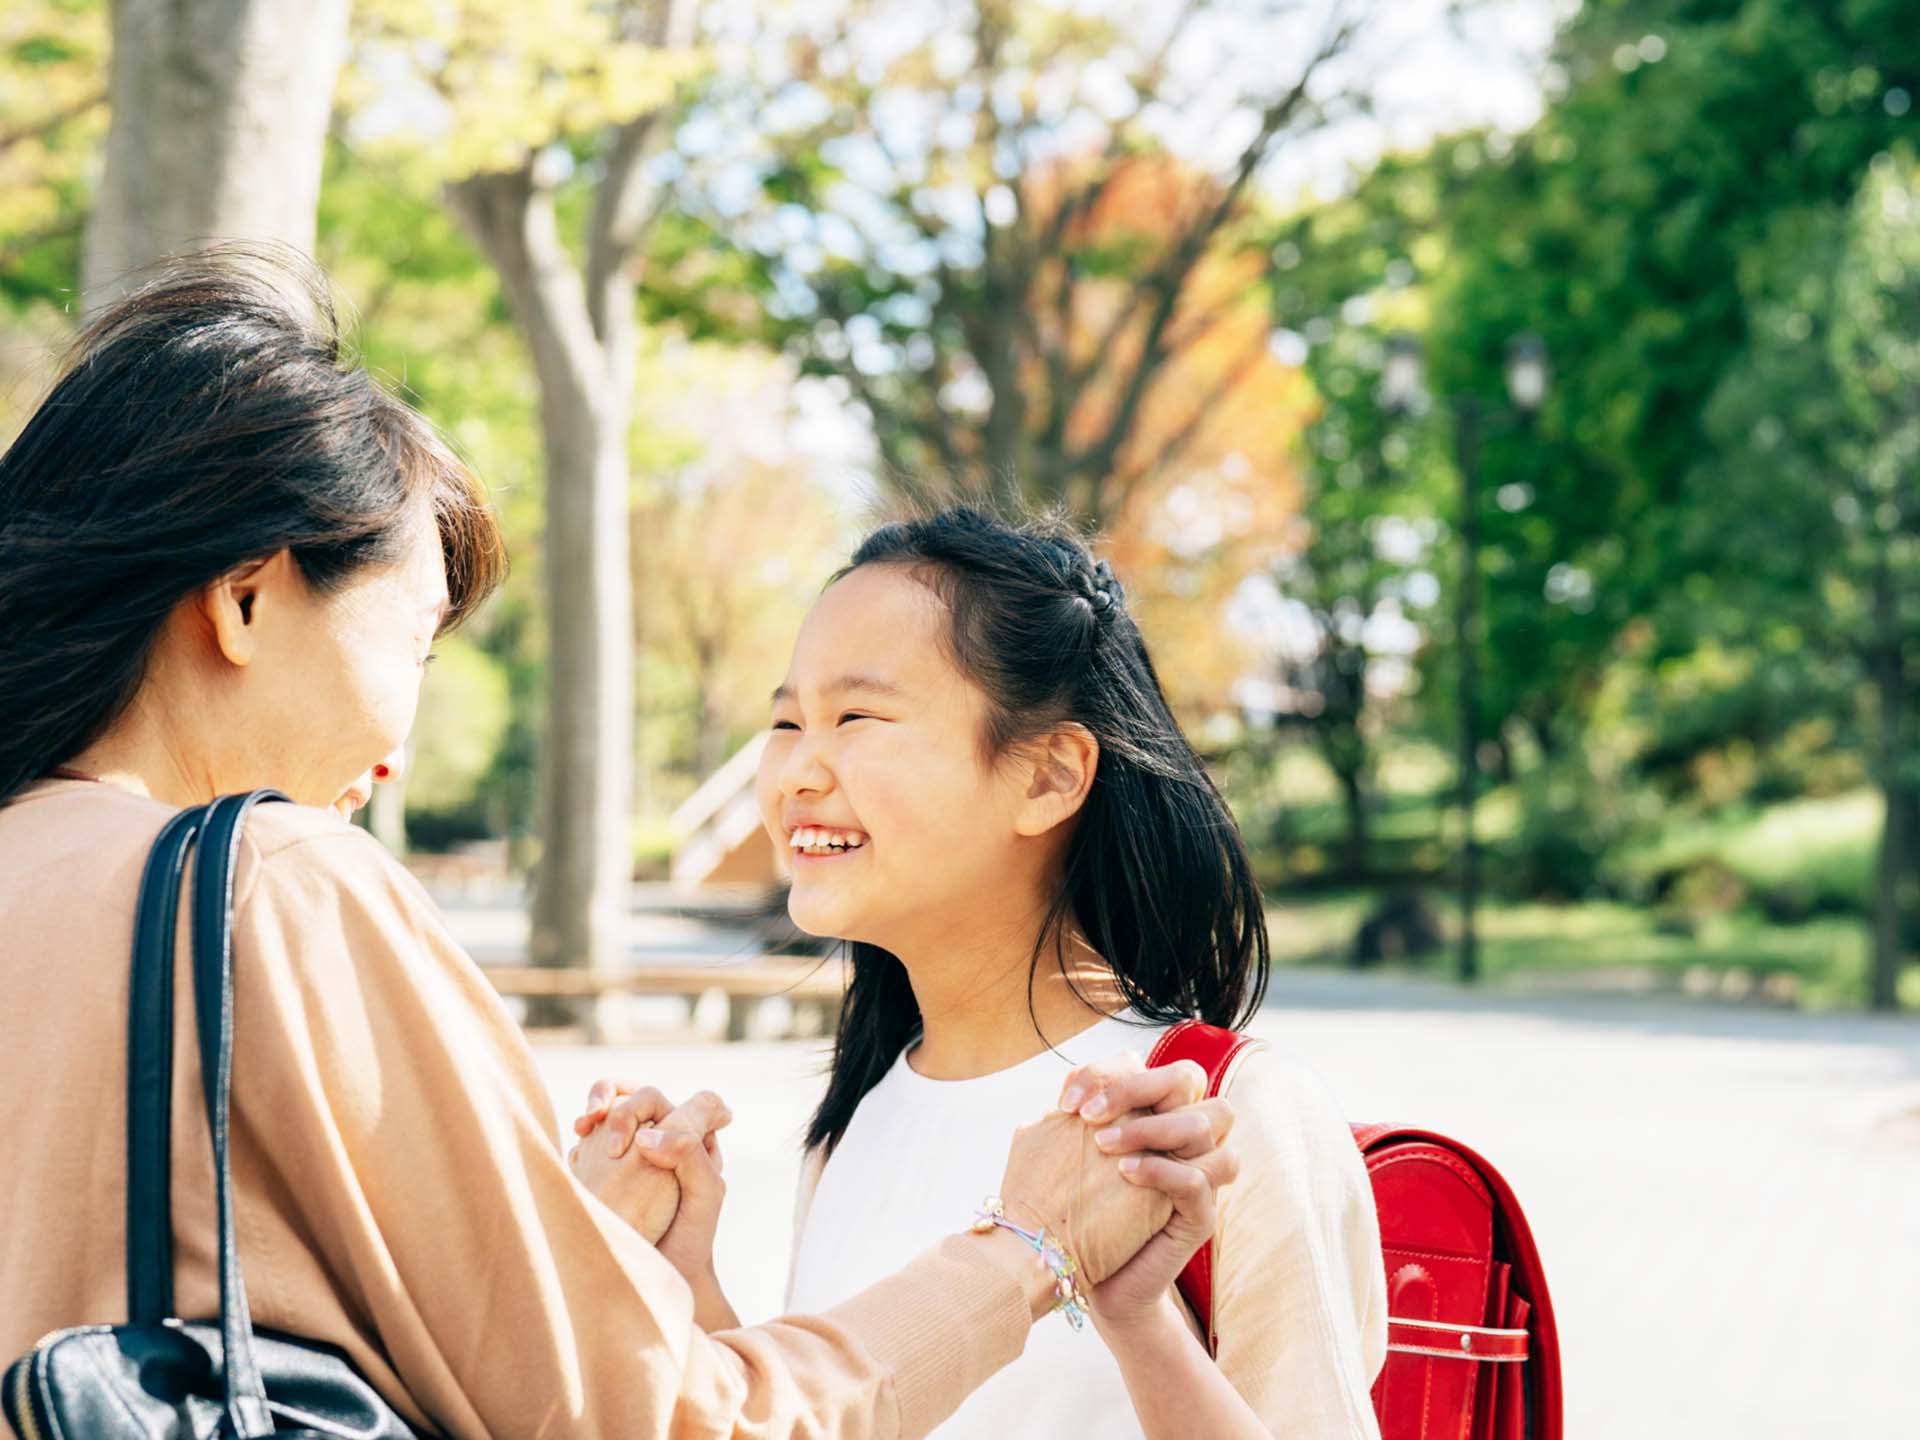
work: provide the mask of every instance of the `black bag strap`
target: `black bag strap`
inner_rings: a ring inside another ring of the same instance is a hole
[[[156,1325],[173,1314],[170,1196],[170,1132],[173,1044],[174,950],[183,869],[205,815],[203,806],[178,813],[163,827],[148,856],[135,913],[131,973],[128,1098],[127,1279],[129,1322],[135,1325]]]
[[[289,799],[275,790],[258,790],[248,794],[223,797],[208,807],[194,880],[192,919],[195,1001],[203,1083],[215,1166],[218,1214],[221,1313],[227,1422],[236,1440],[270,1436],[275,1429],[255,1351],[253,1329],[237,1248],[229,1156],[229,1099],[233,1043],[232,907],[234,867],[246,814],[256,803]]]

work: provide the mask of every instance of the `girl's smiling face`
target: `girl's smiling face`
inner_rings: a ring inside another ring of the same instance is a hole
[[[1022,822],[1025,795],[1019,766],[995,763],[985,752],[987,698],[954,666],[946,641],[951,616],[940,597],[902,566],[881,564],[858,568],[835,583],[812,608],[799,633],[786,679],[774,695],[771,736],[760,765],[757,794],[764,825],[775,844],[793,858],[792,919],[804,931],[900,950],[950,931],[958,920],[978,924],[982,902],[1018,905],[1038,897],[1038,874],[1030,888],[1019,880],[1044,860]]]

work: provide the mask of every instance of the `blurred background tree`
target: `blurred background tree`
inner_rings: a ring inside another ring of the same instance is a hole
[[[186,7],[163,0],[116,0],[110,7],[112,38],[108,56],[108,123],[103,171],[86,223],[81,279],[88,309],[97,309],[124,294],[137,270],[158,258],[220,238],[278,242],[311,253],[326,131],[346,42],[347,0],[316,0],[293,7],[270,0],[204,0]]]
[[[683,189],[689,218],[747,254],[763,290],[763,331],[802,358],[808,372],[839,376],[870,417],[889,484],[1064,506],[1095,525],[1119,515],[1129,489],[1180,463],[1242,386],[1258,386],[1269,363],[1257,258],[1245,243],[1253,177],[1277,148],[1352,109],[1354,100],[1328,81],[1329,62],[1349,45],[1353,23],[1340,8],[1118,5],[1097,11],[1050,6],[870,4],[863,1],[795,15],[791,29],[752,36],[753,63],[725,69],[688,124],[697,148]],[[1175,158],[1166,135],[1211,122],[1235,136],[1212,168]],[[1301,58],[1283,73],[1244,54],[1252,40]]]
[[[546,719],[539,756],[541,853],[533,899],[531,951],[534,964],[608,969],[621,962],[632,854],[634,710],[630,536],[632,410],[639,336],[635,296],[642,243],[658,205],[648,161],[665,145],[678,86],[691,72],[692,7],[683,0],[600,6],[528,7],[501,0],[478,0],[432,9],[364,0],[356,16],[360,30],[359,137],[375,151],[419,136],[391,125],[381,111],[410,85],[419,101],[437,101],[440,144],[426,154],[440,168],[445,201],[489,263],[526,342],[539,388],[545,504],[541,557],[546,603]],[[590,174],[577,223],[584,260],[577,260],[561,214],[561,188],[584,162]]]

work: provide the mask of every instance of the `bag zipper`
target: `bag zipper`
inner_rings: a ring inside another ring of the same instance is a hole
[[[8,1387],[7,1406],[8,1418],[23,1440],[42,1440],[40,1429],[32,1409],[29,1377],[33,1355],[37,1354],[37,1350],[14,1364],[7,1377]]]
[[[33,1372],[40,1357],[58,1340],[70,1332],[62,1331],[46,1337],[11,1367],[6,1376],[8,1391],[6,1407],[9,1419],[24,1440],[57,1440],[49,1418],[44,1428],[33,1390]]]

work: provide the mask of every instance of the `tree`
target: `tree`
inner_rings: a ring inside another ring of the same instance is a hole
[[[1714,548],[1693,549],[1688,538],[1712,535],[1692,519],[1717,448],[1702,426],[1710,396],[1745,352],[1753,297],[1746,277],[1778,216],[1808,207],[1846,204],[1871,158],[1897,135],[1920,84],[1920,38],[1908,7],[1882,0],[1603,0],[1584,6],[1557,43],[1549,110],[1535,129],[1511,143],[1468,137],[1436,146],[1435,157],[1463,171],[1444,234],[1448,259],[1433,283],[1432,365],[1437,388],[1494,402],[1502,394],[1506,340],[1524,330],[1544,336],[1553,360],[1554,384],[1532,428],[1489,439],[1480,457],[1481,526],[1487,555],[1482,734],[1516,723],[1549,755],[1578,739],[1587,707],[1627,628],[1642,617],[1685,615],[1667,599],[1719,570]],[[1652,648],[1657,657],[1687,643],[1684,633]]]
[[[1433,571],[1440,532],[1433,489],[1444,471],[1426,434],[1389,412],[1380,396],[1385,339],[1374,325],[1347,325],[1312,350],[1308,370],[1322,399],[1320,412],[1303,437],[1308,476],[1301,516],[1304,538],[1278,570],[1279,590],[1310,617],[1315,641],[1309,652],[1284,658],[1283,673],[1297,704],[1296,722],[1305,727],[1340,787],[1347,822],[1340,867],[1351,881],[1367,877],[1377,691],[1382,685],[1376,662],[1388,658],[1404,674],[1415,654],[1415,623],[1440,592]]]
[[[98,307],[122,294],[132,273],[155,258],[213,240],[274,240],[310,253],[332,95],[345,51],[347,0],[313,0],[294,6],[266,0],[116,0],[111,12],[110,111],[104,174],[86,228],[82,278],[89,307]]]
[[[610,967],[621,954],[631,861],[634,711],[629,448],[638,325],[635,270],[659,192],[649,161],[664,144],[680,84],[690,73],[691,8],[687,0],[533,9],[487,0],[464,0],[426,16],[404,4],[368,7],[363,23],[363,75],[398,68],[442,106],[447,130],[445,201],[492,266],[509,310],[525,338],[539,384],[546,513],[542,559],[547,603],[547,718],[541,761],[541,853],[533,904],[531,957],[536,965]],[[561,198],[577,170],[586,172],[583,264],[569,246]],[[363,119],[364,130],[378,134],[377,115]]]
[[[1767,282],[1771,297],[1756,305],[1750,351],[1718,389],[1706,418],[1721,449],[1712,519],[1702,516],[1756,619],[1738,638],[1753,646],[1765,640],[1750,631],[1790,629],[1808,646],[1846,659],[1854,672],[1841,683],[1868,698],[1861,728],[1885,805],[1873,887],[1870,1002],[1877,1008],[1894,1008],[1904,949],[1903,916],[1916,916],[1915,871],[1920,865],[1920,509],[1920,289],[1920,168],[1890,153],[1878,159],[1850,209],[1793,214],[1776,226]]]
[[[863,4],[757,47],[754,65],[725,76],[705,102],[697,135],[753,135],[756,150],[694,157],[692,202],[719,233],[748,252],[767,295],[773,334],[814,373],[841,376],[870,415],[889,477],[908,490],[934,488],[1064,506],[1095,524],[1115,519],[1133,485],[1153,482],[1185,459],[1211,415],[1271,363],[1258,263],[1243,265],[1251,183],[1274,151],[1356,103],[1330,77],[1355,30],[1339,5],[1320,26],[1324,6],[1128,5],[1097,16],[1080,7],[980,1],[957,14],[952,6],[891,6],[879,26]],[[1172,158],[1165,133],[1200,126],[1235,137],[1215,169]],[[1234,350],[1195,386],[1180,359],[1231,334]],[[1250,101],[1221,74],[1242,72],[1252,53],[1297,55],[1282,68],[1261,64]],[[742,170],[758,181],[750,203],[738,203]]]
[[[1417,290],[1433,389],[1496,410],[1503,406],[1507,341],[1525,331],[1545,337],[1555,380],[1534,421],[1486,434],[1476,469],[1484,592],[1478,731],[1510,753],[1509,737],[1523,736],[1549,757],[1580,741],[1587,711],[1630,626],[1649,616],[1684,617],[1667,599],[1714,570],[1714,554],[1687,548],[1699,467],[1715,448],[1700,427],[1707,398],[1744,349],[1749,298],[1742,279],[1775,216],[1803,206],[1842,203],[1920,90],[1920,38],[1902,7],[1884,0],[1593,0],[1563,30],[1547,80],[1550,105],[1528,133],[1443,136],[1425,154],[1387,157],[1346,196],[1287,217],[1269,235],[1276,313],[1304,332],[1313,316],[1329,335],[1343,303],[1377,293],[1392,266]],[[1423,663],[1430,672],[1452,666],[1451,644],[1429,645]],[[1689,643],[1684,630],[1643,649],[1657,658]]]

